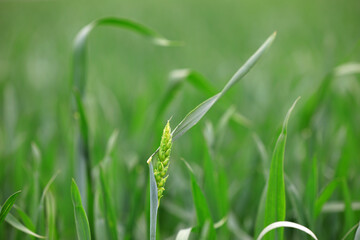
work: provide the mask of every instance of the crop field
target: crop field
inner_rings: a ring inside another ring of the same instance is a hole
[[[160,240],[255,239],[350,239],[360,240],[360,0],[237,1],[233,0],[132,1],[0,0],[0,239],[8,240],[61,239],[97,240],[110,239]]]

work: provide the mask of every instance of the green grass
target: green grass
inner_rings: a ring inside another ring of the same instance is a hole
[[[158,239],[256,239],[264,228],[275,221],[285,221],[271,227],[286,226],[283,230],[272,230],[263,237],[272,238],[278,232],[286,239],[311,239],[311,234],[296,230],[303,226],[312,231],[318,239],[358,239],[360,214],[359,203],[359,157],[360,56],[359,1],[294,1],[286,3],[279,1],[255,2],[233,1],[116,1],[103,2],[21,1],[0,1],[0,203],[9,207],[1,209],[0,239],[32,239],[44,237],[51,239],[125,239],[149,239],[151,226]],[[158,209],[149,205],[158,197],[150,194],[156,190],[149,180],[148,157],[158,147],[163,127],[170,117],[174,140],[165,191]],[[278,34],[270,49],[252,69],[237,82],[238,76],[227,82],[274,30]],[[292,112],[286,131],[286,149],[282,124],[287,111],[298,95],[302,97]],[[151,43],[167,43],[154,30],[173,40],[179,40],[164,48]],[[88,25],[89,34],[80,35],[74,48],[73,42],[80,30]],[[7,198],[20,189],[22,193],[11,199],[5,204]],[[199,102],[203,104],[187,115]]]

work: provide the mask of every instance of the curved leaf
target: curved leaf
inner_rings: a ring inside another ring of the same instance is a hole
[[[188,163],[184,160],[184,162],[188,169],[191,177],[191,182],[193,197],[194,204],[196,212],[197,218],[197,222],[199,227],[202,228],[208,225],[207,239],[214,239],[216,238],[216,234],[213,222],[208,204],[204,195],[199,185],[198,184],[195,176],[192,169]]]
[[[90,233],[90,229],[89,224],[85,211],[83,207],[81,198],[79,190],[74,179],[72,180],[71,189],[71,194],[74,210],[75,221],[76,225],[77,235],[79,240],[90,240],[91,238]]]
[[[43,236],[42,236],[32,231],[28,228],[26,227],[19,221],[10,213],[9,213],[6,218],[6,222],[10,224],[12,226],[18,230],[23,232],[34,237],[44,239],[47,237]]]
[[[14,193],[5,201],[5,202],[1,208],[0,215],[0,224],[4,221],[7,215],[10,211],[15,202],[15,201],[17,197],[21,192],[22,191],[18,191]]]
[[[291,113],[299,99],[298,97],[288,111],[284,120],[282,130],[277,140],[273,154],[271,164],[269,175],[266,201],[265,210],[265,220],[264,224],[268,225],[273,222],[285,220],[286,203],[285,194],[284,166],[284,159],[285,149],[287,134],[287,127],[288,123]],[[275,232],[266,237],[269,239],[273,239],[275,235]],[[279,238],[282,239],[283,231],[280,231]]]
[[[331,196],[340,182],[339,179],[334,179],[328,184],[317,199],[315,203],[315,210],[314,214],[315,218],[319,215],[324,205],[328,200]]]
[[[269,47],[270,47],[276,36],[276,32],[274,32],[260,47],[238,70],[219,93],[201,103],[187,114],[184,118],[174,129],[172,133],[173,141],[180,137],[184,134],[200,121],[202,118],[221,97],[235,84],[250,71],[250,70],[256,63]],[[153,156],[158,152],[159,148],[148,158],[148,164]]]
[[[100,179],[102,194],[104,209],[105,221],[108,233],[108,236],[112,239],[118,239],[117,226],[116,216],[114,207],[112,203],[111,198],[112,197],[109,191],[107,183],[106,184],[105,179],[104,164],[101,164],[99,169],[100,173]]]
[[[341,240],[345,240],[346,239],[351,235],[354,230],[357,230],[355,234],[355,239],[354,237],[355,240],[360,240],[360,235],[358,236],[356,236],[357,232],[358,234],[359,228],[359,223],[356,224],[349,230],[348,231]]]
[[[296,223],[285,221],[278,221],[280,222],[275,222],[269,225],[265,228],[262,231],[257,239],[257,240],[261,240],[267,233],[275,229],[279,228],[283,228],[285,227],[290,228],[294,228],[299,230],[309,235],[314,239],[317,240],[317,238],[315,234],[309,229],[304,226],[301,225]]]
[[[86,83],[86,43],[89,36],[93,29],[97,27],[104,26],[110,26],[127,29],[144,36],[150,39],[154,44],[162,46],[169,46],[179,44],[168,40],[164,38],[159,34],[151,29],[139,23],[132,21],[128,19],[111,17],[106,18],[102,18],[94,21],[82,28],[77,35],[74,42],[74,67],[73,71],[74,87],[80,92],[80,96],[83,96]]]

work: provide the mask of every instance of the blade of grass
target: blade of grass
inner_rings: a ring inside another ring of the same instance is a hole
[[[107,17],[96,20],[87,25],[80,30],[77,35],[74,42],[74,67],[73,71],[74,87],[79,90],[81,98],[84,94],[85,87],[86,83],[86,46],[87,40],[90,34],[95,28],[103,26],[111,26],[119,28],[126,29],[143,36],[151,40],[155,44],[161,46],[165,46],[178,45],[178,42],[170,41],[164,38],[159,34],[153,30],[141,24],[134,21],[128,19],[111,17]]]
[[[252,135],[252,137],[256,144],[257,149],[259,153],[261,159],[263,172],[264,174],[265,182],[268,178],[268,169],[270,168],[269,157],[266,149],[263,142],[256,132],[255,131]]]
[[[111,26],[119,28],[127,29],[150,39],[155,45],[166,46],[175,45],[177,44],[166,39],[151,29],[141,24],[127,19],[110,17],[111,18],[102,18],[94,21],[82,28],[77,35],[74,41],[73,58],[73,79],[72,86],[76,104],[73,106],[74,116],[78,116],[77,111],[80,115],[80,135],[78,138],[78,151],[79,157],[84,159],[86,167],[87,189],[87,205],[92,238],[95,238],[94,215],[94,201],[93,196],[95,196],[94,189],[95,188],[91,173],[92,165],[89,146],[88,127],[82,102],[85,93],[86,79],[86,44],[89,36],[93,29],[102,26]]]
[[[278,221],[280,222],[275,222],[269,225],[262,231],[257,239],[258,240],[264,239],[263,238],[264,236],[271,231],[278,228],[284,228],[284,227],[297,229],[309,235],[314,239],[317,240],[317,238],[315,234],[309,229],[304,226],[301,225],[296,223],[285,221]]]
[[[42,207],[45,199],[45,197],[46,195],[49,190],[50,187],[55,180],[58,175],[59,175],[60,171],[57,171],[50,179],[45,186],[41,196],[40,201],[39,209],[41,208],[42,210],[41,205]]]
[[[32,168],[33,174],[32,182],[31,199],[29,203],[30,207],[29,211],[29,215],[34,219],[34,223],[39,226],[46,225],[41,223],[41,216],[39,220],[39,216],[38,207],[39,202],[40,188],[40,183],[39,179],[40,175],[40,168],[42,160],[42,156],[41,152],[39,148],[35,142],[32,142],[31,145],[33,160]]]
[[[185,117],[177,126],[174,130],[172,134],[174,140],[181,136],[195,125],[220,98],[235,84],[243,77],[247,74],[260,58],[269,47],[274,40],[277,33],[273,33],[262,45],[245,63],[233,76],[219,93],[210,98],[199,105],[194,109],[188,113]]]
[[[358,223],[356,224],[350,229],[348,231],[341,240],[346,240],[351,234],[351,232],[352,234],[354,230],[358,229],[358,228],[360,224]],[[355,239],[354,237],[355,240],[357,239],[355,235]],[[360,240],[360,238],[358,239]],[[355,234],[356,236],[356,233]]]
[[[16,199],[21,192],[22,191],[18,191],[9,196],[8,198],[5,202],[1,208],[0,215],[0,224],[4,221],[7,215],[10,211],[16,200]]]
[[[305,213],[305,209],[300,197],[300,194],[298,190],[294,184],[287,175],[286,177],[285,175],[285,182],[288,187],[286,188],[286,192],[294,213],[294,216],[297,222],[302,225],[307,225]]]
[[[106,221],[106,225],[108,233],[109,239],[112,239],[117,240],[118,238],[117,227],[117,223],[116,219],[115,210],[111,201],[111,195],[109,191],[107,186],[108,186],[105,181],[105,176],[104,169],[103,165],[100,165],[100,178],[101,186],[103,201],[104,209],[104,213]]]
[[[214,87],[210,85],[209,81],[202,75],[196,71],[189,69],[176,69],[178,70],[173,70],[170,74],[168,87],[157,108],[156,115],[158,119],[164,112],[174,98],[176,94],[179,90],[184,84],[184,83],[188,83],[195,87],[198,90],[208,95],[213,95],[217,93]]]
[[[46,209],[47,229],[47,238],[50,240],[56,239],[56,205],[55,198],[51,191],[48,191],[46,194]]]
[[[35,226],[33,222],[29,216],[21,209],[18,206],[14,205],[14,208],[19,216],[21,220],[28,229],[34,232],[35,230]]]
[[[311,167],[310,171],[310,175],[308,179],[306,186],[305,193],[304,199],[305,197],[305,203],[308,210],[308,219],[310,226],[310,227],[314,227],[315,222],[315,218],[314,213],[315,205],[318,189],[318,174],[317,159],[315,156],[312,161],[312,164],[308,166]]]
[[[193,171],[189,164],[184,160],[184,162],[188,169],[190,174],[193,197],[197,218],[197,222],[199,227],[204,228],[204,227],[207,221],[208,223],[208,238],[206,239],[214,239],[216,238],[216,234],[215,229],[213,225],[213,221],[211,215],[206,199],[199,185],[198,184]]]
[[[28,228],[26,227],[19,221],[10,213],[9,213],[6,217],[5,221],[18,230],[23,232],[31,236],[38,238],[44,239],[47,237],[43,236],[42,236],[32,231]]]
[[[90,240],[91,238],[89,223],[85,211],[83,207],[81,198],[79,190],[74,179],[73,178],[71,185],[71,194],[74,210],[75,221],[76,225],[77,235],[79,240]]]
[[[74,89],[74,93],[78,114],[80,121],[80,135],[78,139],[78,154],[79,159],[84,159],[86,171],[86,175],[87,189],[86,191],[87,195],[87,207],[89,218],[89,222],[91,231],[91,235],[94,240],[95,238],[95,234],[94,211],[94,198],[95,194],[94,185],[92,174],[92,166],[91,162],[90,153],[88,133],[88,125],[83,104],[80,93],[77,89]]]
[[[345,214],[344,231],[344,235],[346,230],[346,229],[350,229],[356,221],[355,222],[355,217],[354,213],[352,209],[351,202],[351,196],[348,185],[345,179],[343,178],[341,182],[342,184],[342,192],[345,205]],[[349,235],[353,236],[351,238],[355,235],[351,234]]]
[[[256,217],[255,228],[255,237],[258,236],[264,227],[265,221],[265,210],[267,191],[267,185],[266,183],[262,192],[258,209]]]
[[[219,195],[219,201],[220,215],[223,216],[228,215],[229,211],[229,204],[230,206],[228,195],[228,186],[227,173],[224,168],[220,168],[218,173],[218,177]]]
[[[213,164],[213,160],[212,160],[208,150],[207,147],[204,147],[204,158],[203,156],[204,162],[203,164],[204,168],[204,191],[207,197],[208,203],[209,201],[209,206],[212,211],[212,215],[214,219],[219,219],[221,213],[219,211],[220,209],[216,207],[219,206],[219,189],[217,179],[215,179],[215,172]]]
[[[247,240],[252,240],[253,238],[248,235],[240,226],[240,225],[237,220],[235,215],[232,213],[230,213],[227,225],[229,229],[236,237],[236,239]]]
[[[287,134],[287,128],[289,119],[292,112],[299,98],[297,98],[291,107],[288,111],[284,120],[282,130],[277,140],[273,154],[271,164],[269,175],[268,183],[268,187],[266,200],[265,211],[265,226],[277,221],[281,221],[285,220],[286,205],[285,192],[284,167],[284,159],[285,149]],[[272,232],[271,234],[267,235],[266,239],[274,239],[276,233]],[[279,239],[283,239],[283,230],[279,230]]]
[[[317,199],[315,203],[315,210],[314,214],[315,218],[317,218],[321,211],[323,206],[329,199],[335,190],[339,183],[339,179],[334,179],[326,186],[320,195]]]
[[[200,121],[202,118],[221,97],[235,84],[250,71],[250,70],[256,63],[269,47],[274,40],[276,35],[275,31],[260,47],[245,63],[233,76],[219,93],[201,103],[187,114],[184,118],[175,128],[172,133],[173,141],[180,137],[184,134]],[[158,152],[159,148],[148,158],[148,164],[153,156]]]
[[[158,203],[158,197],[156,181],[154,175],[153,166],[151,161],[148,165],[149,165],[149,169],[150,187],[150,240],[156,240],[156,223],[157,219]]]

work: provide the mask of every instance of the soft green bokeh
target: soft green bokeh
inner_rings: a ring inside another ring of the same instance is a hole
[[[338,186],[330,198],[331,203],[357,202],[360,197],[359,153],[360,139],[360,73],[341,76],[329,76],[336,66],[350,62],[360,62],[360,0],[237,1],[233,0],[129,1],[72,1],[0,0],[0,203],[17,190],[23,189],[16,203],[36,224],[36,234],[45,235],[47,231],[46,221],[38,210],[42,191],[50,178],[60,171],[50,189],[56,204],[56,234],[59,239],[75,239],[76,233],[70,191],[71,179],[76,177],[80,190],[84,188],[78,165],[74,160],[74,123],[71,113],[72,46],[75,36],[82,27],[97,18],[109,16],[129,18],[146,25],[170,39],[182,41],[184,46],[165,48],[154,46],[133,33],[109,27],[97,28],[90,37],[88,44],[88,80],[85,103],[90,130],[90,143],[94,166],[102,160],[106,163],[103,176],[115,211],[120,239],[142,239],[148,235],[148,176],[147,157],[157,148],[164,123],[172,116],[171,124],[176,126],[186,113],[210,96],[187,83],[183,85],[160,119],[153,125],[149,125],[149,117],[156,109],[168,87],[169,73],[174,69],[191,68],[204,75],[215,89],[220,90],[232,75],[273,31],[277,31],[277,37],[271,48],[249,74],[214,106],[201,122],[173,145],[172,158],[167,186],[159,212],[158,234],[163,239],[175,236],[180,229],[196,226],[196,219],[188,171],[180,159],[184,158],[191,166],[209,204],[214,223],[220,220],[225,209],[230,209],[238,227],[249,235],[254,236],[256,217],[265,183],[264,169],[269,172],[271,156],[285,113],[296,98],[302,96],[290,119],[285,153],[284,172],[295,186],[308,219],[305,223],[321,239],[339,239],[350,229],[343,223],[355,225],[360,218],[359,209],[353,211],[356,222],[349,222],[349,209],[337,211],[328,207],[315,220],[305,199],[306,186],[313,166],[312,159],[316,154],[318,173],[318,197],[325,186],[335,179],[345,180],[348,192]],[[220,119],[231,105],[252,123],[251,127],[240,125],[232,118],[221,127]],[[205,171],[204,157],[213,160],[214,178],[223,196],[216,198],[204,180],[211,179]],[[0,225],[0,239],[24,239],[24,235],[5,223]],[[238,236],[234,228],[234,221],[216,230],[219,239],[233,239]],[[119,133],[111,154],[106,153],[107,141],[115,128]],[[286,220],[298,221],[295,210],[287,196]],[[268,157],[260,154],[253,133],[263,142]],[[32,141],[37,144],[41,153],[40,158],[34,158],[31,149]],[[303,235],[291,230],[284,230],[290,239],[302,239]],[[315,101],[312,96],[319,96],[317,89],[325,81],[331,81],[329,85],[323,84],[323,97]],[[97,226],[105,231],[98,238],[106,235],[106,226],[100,213]],[[101,189],[99,167],[93,171],[97,182],[97,190]],[[102,206],[104,200],[99,191],[95,198],[96,205]],[[85,192],[81,192],[85,206]],[[208,132],[206,141],[202,133]]]

